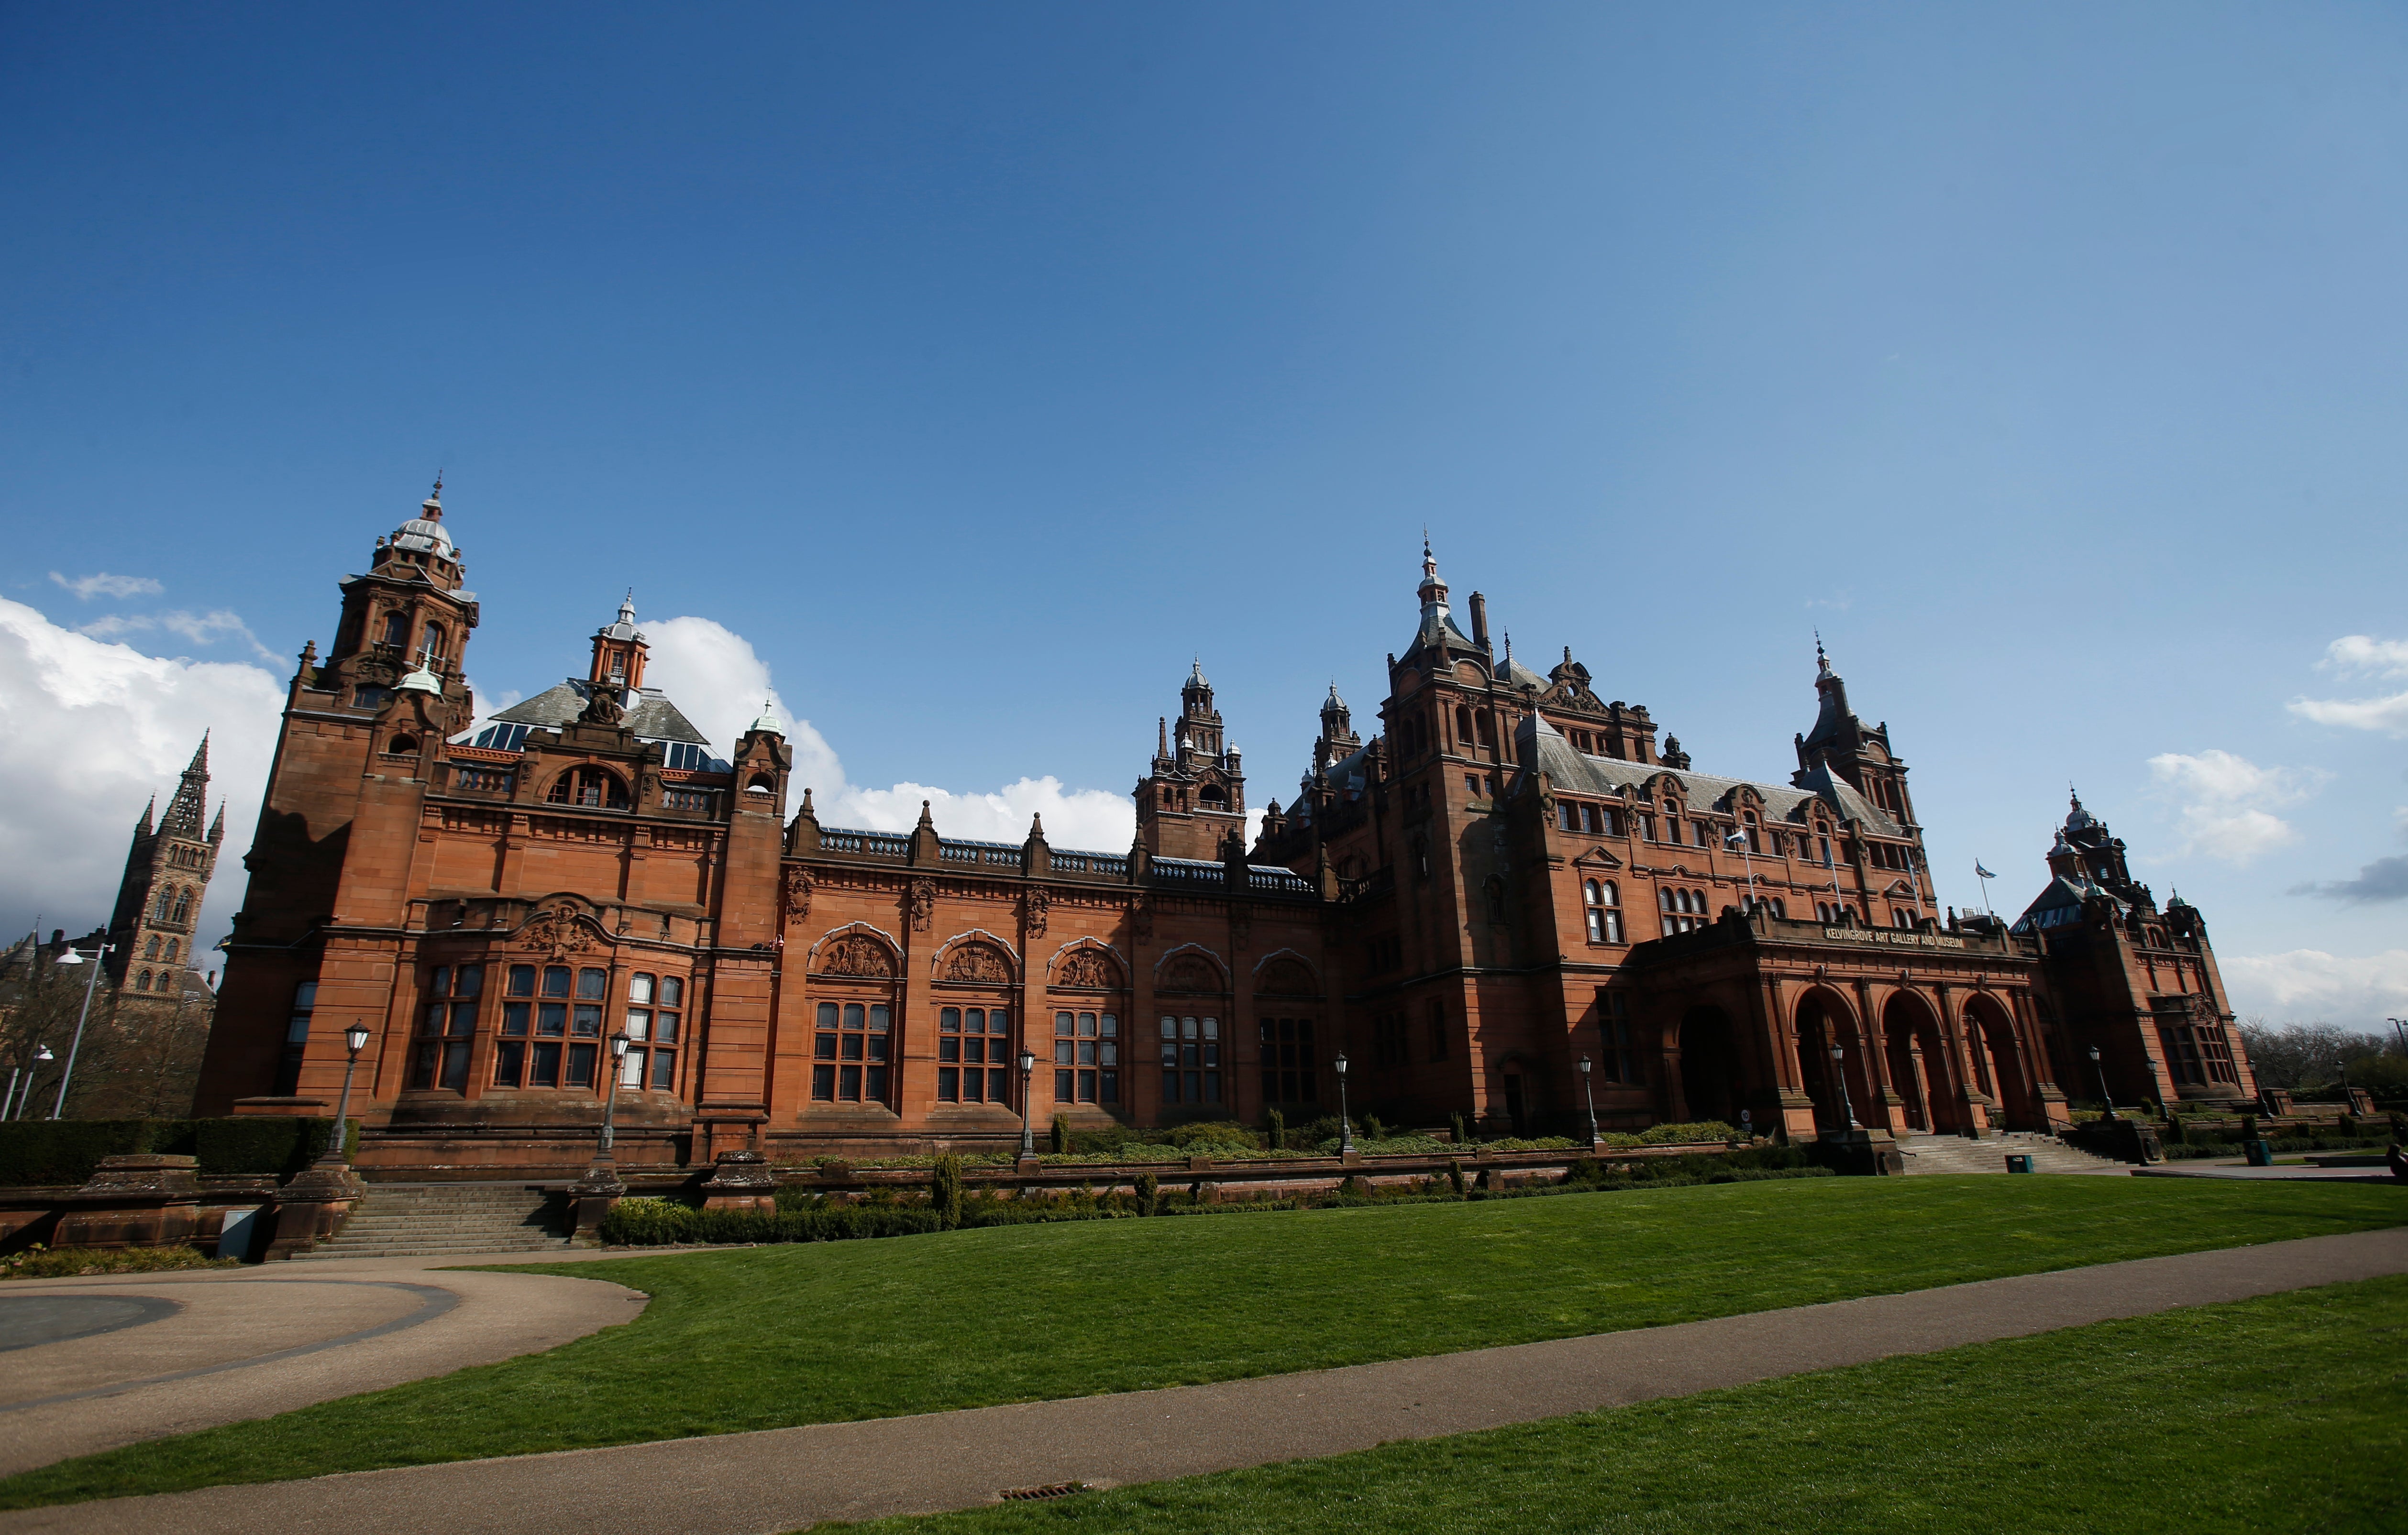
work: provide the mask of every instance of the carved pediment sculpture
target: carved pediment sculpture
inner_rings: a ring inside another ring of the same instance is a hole
[[[587,926],[579,920],[575,908],[565,903],[539,912],[522,929],[521,941],[528,947],[548,952],[554,956],[584,951],[594,945],[594,937]]]
[[[1028,889],[1024,898],[1024,907],[1025,930],[1029,938],[1041,938],[1046,932],[1050,909],[1050,895],[1041,886]]]
[[[823,950],[818,967],[824,974],[891,979],[895,973],[894,958],[884,945],[866,936],[854,935],[838,939]]]
[[[932,881],[923,878],[912,881],[909,895],[910,924],[914,931],[925,931],[929,930],[936,900],[935,887]]]
[[[1123,984],[1119,967],[1110,955],[1099,949],[1090,947],[1077,949],[1065,956],[1057,966],[1055,985],[1067,988],[1117,988]]]
[[[808,916],[814,886],[807,871],[798,866],[786,869],[783,884],[785,912],[789,920],[799,919]]]
[[[947,957],[944,978],[953,981],[996,984],[1009,984],[1012,978],[1011,968],[1005,957],[992,945],[973,943],[960,945]]]
[[[1298,959],[1283,957],[1271,961],[1265,966],[1257,981],[1257,993],[1294,996],[1313,995],[1319,988],[1310,970]]]
[[[1160,988],[1166,991],[1217,992],[1223,989],[1221,976],[1215,966],[1198,955],[1190,954],[1174,959],[1163,971]]]

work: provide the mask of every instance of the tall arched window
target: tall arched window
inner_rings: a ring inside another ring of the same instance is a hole
[[[156,959],[159,956],[162,945],[162,939],[154,934],[148,941],[144,954],[145,959]]]
[[[147,991],[151,988],[152,974],[150,970],[144,970],[139,974],[136,985],[138,990]]]
[[[1764,851],[1757,819],[1753,812],[1742,812],[1743,830],[1749,851],[1754,855],[1761,855]]]
[[[171,938],[166,943],[165,959],[172,964],[178,959],[179,952],[179,940]]]
[[[155,919],[164,921],[169,919],[173,908],[174,899],[174,888],[170,887],[162,889],[156,903],[154,916]]]
[[[388,613],[384,621],[381,643],[393,647],[406,647],[408,633],[408,618],[406,613],[397,610]]]
[[[1457,745],[1468,749],[1475,740],[1471,711],[1466,706],[1458,706],[1456,713],[1456,726]]]
[[[187,920],[191,893],[188,888],[178,892],[173,908],[172,920],[181,923]]]
[[[445,654],[445,634],[440,625],[429,624],[424,633],[423,651],[430,664],[440,661]]]
[[[1585,883],[1584,891],[1589,942],[1618,944],[1624,942],[1616,887],[1611,881],[1590,880]]]

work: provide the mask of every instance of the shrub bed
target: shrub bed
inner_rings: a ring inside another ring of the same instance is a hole
[[[36,1244],[22,1251],[0,1257],[0,1280],[85,1276],[178,1270],[239,1267],[238,1259],[208,1258],[194,1247],[63,1248],[54,1249]]]
[[[1369,1205],[1458,1201],[1837,1175],[1829,1168],[1811,1165],[1802,1147],[1768,1147],[1736,1152],[1641,1159],[1625,1167],[1598,1158],[1576,1162],[1560,1179],[1507,1187],[1468,1187],[1459,1163],[1443,1175],[1418,1178],[1404,1186],[1376,1186],[1360,1176],[1350,1177],[1333,1190],[1302,1194],[1226,1192],[1200,1179],[1182,1189],[1164,1188],[1152,1174],[1140,1174],[1138,1192],[1086,1189],[998,1193],[953,1187],[906,1190],[880,1189],[854,1201],[791,1186],[778,1189],[776,1213],[703,1210],[668,1198],[629,1198],[616,1203],[600,1229],[603,1241],[612,1245],[755,1244],[865,1239],[1032,1223],[1360,1207]]]

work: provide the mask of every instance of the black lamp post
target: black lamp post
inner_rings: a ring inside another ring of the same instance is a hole
[[[2112,1120],[2118,1117],[2108,1088],[2107,1081],[2101,1062],[2101,1050],[2096,1045],[2087,1048],[2087,1053],[2100,1082],[2104,1109],[2103,1117]]]
[[[1833,1063],[1834,1076],[1841,1097],[1844,1128],[1851,1130],[1859,1127],[1854,1117],[1844,1073],[1844,1046],[1835,1039],[1829,1047],[1829,1055]]]
[[[1030,1086],[1036,1059],[1033,1050],[1024,1047],[1017,1058],[1020,1069],[1023,1126],[1019,1157],[1028,1158],[1034,1157],[1033,1126],[1030,1109]]]
[[[612,1163],[615,1134],[615,1097],[624,1071],[624,1063],[632,1045],[632,1038],[624,1028],[609,1037],[611,1063],[610,1075],[595,1158],[596,1163]]]
[[[339,1095],[332,1137],[327,1148],[316,1161],[316,1166],[331,1170],[347,1170],[348,1103],[358,1058],[370,1038],[370,1030],[364,1022],[356,1022],[345,1030],[343,1036],[347,1050],[346,1071]]]
[[[1578,1063],[1583,1087],[1587,1118],[1588,1137],[1594,1149],[1598,1138],[1598,1130],[1594,1109],[1591,1077],[1593,1063],[1589,1057],[1584,1055]]]
[[[61,1116],[88,1018],[103,958],[114,950],[114,945],[105,943],[99,945],[91,960],[86,960],[71,946],[54,961],[59,966],[71,966],[91,963],[94,968],[87,979],[86,989],[50,1117],[54,1121]]]
[[[1341,1052],[1335,1059],[1333,1064],[1338,1076],[1340,1090],[1341,1130],[1340,1149],[1341,1157],[1351,1154],[1354,1149],[1347,1102],[1346,1082],[1349,1061]]]

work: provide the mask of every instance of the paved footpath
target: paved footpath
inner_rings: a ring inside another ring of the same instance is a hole
[[[995,1502],[1002,1490],[1076,1481],[1108,1486],[1360,1450],[1389,1441],[1437,1437],[1910,1354],[2321,1285],[2408,1272],[2408,1227],[2126,1262],[1657,1328],[1208,1386],[341,1475],[0,1514],[0,1530],[100,1532],[170,1528],[181,1535],[434,1528],[451,1535],[773,1535],[825,1520],[932,1513]]]

